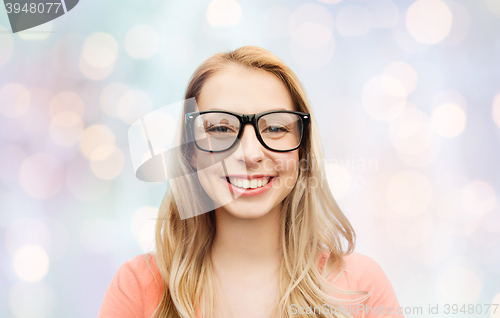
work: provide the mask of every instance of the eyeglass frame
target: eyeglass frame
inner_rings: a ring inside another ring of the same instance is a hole
[[[210,110],[206,111],[186,113],[185,118],[185,123],[189,126],[188,132],[194,141],[195,145],[199,150],[212,153],[216,153],[228,151],[230,149],[237,143],[243,133],[244,128],[247,124],[251,124],[255,130],[256,136],[262,146],[271,151],[278,152],[288,152],[296,150],[301,146],[305,133],[307,127],[310,123],[310,115],[311,114],[297,111],[283,110],[277,110],[269,111],[253,114],[245,114],[221,110]],[[239,131],[232,145],[227,148],[227,149],[215,151],[202,149],[198,144],[194,135],[194,122],[197,116],[208,113],[223,113],[232,115],[238,118],[240,124]],[[298,115],[302,123],[302,132],[300,140],[298,144],[295,148],[287,150],[277,150],[273,149],[267,145],[264,142],[258,128],[258,120],[264,116],[273,113],[289,113]]]

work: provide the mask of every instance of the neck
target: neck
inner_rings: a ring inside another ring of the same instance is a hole
[[[220,208],[215,210],[216,220],[216,231],[211,253],[214,264],[214,266],[222,271],[227,271],[235,273],[240,272],[270,271],[275,272],[279,266],[281,261],[280,228],[280,215],[281,205],[278,205],[263,217],[252,219],[244,219],[235,217]]]

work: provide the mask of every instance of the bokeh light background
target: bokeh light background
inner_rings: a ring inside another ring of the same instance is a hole
[[[146,113],[182,99],[190,75],[201,62],[214,53],[250,44],[261,46],[275,53],[297,73],[305,88],[321,131],[330,181],[340,206],[358,233],[357,251],[373,257],[384,269],[392,283],[402,306],[423,306],[425,314],[429,304],[500,304],[500,0],[441,1],[437,0],[379,0],[267,1],[261,0],[151,1],[82,1],[68,14],[34,29],[12,34],[5,9],[0,9],[0,317],[96,317],[108,285],[122,262],[152,249],[154,219],[167,186],[163,183],[144,183],[135,178],[129,152],[127,131],[132,123]],[[500,317],[500,308],[496,314],[459,315],[463,317]]]

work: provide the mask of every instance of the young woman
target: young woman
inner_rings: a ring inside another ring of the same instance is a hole
[[[193,100],[197,103],[185,103],[179,138],[182,146],[172,165],[180,175],[193,176],[172,180],[160,208],[156,231],[156,252],[140,255],[124,263],[114,277],[105,295],[98,318],[151,317],[215,318],[280,317],[404,317],[393,289],[381,267],[372,258],[354,252],[355,231],[334,200],[325,178],[320,136],[303,88],[294,73],[279,59],[267,50],[253,46],[245,46],[234,51],[215,54],[202,63],[193,74],[185,95],[186,100]]]

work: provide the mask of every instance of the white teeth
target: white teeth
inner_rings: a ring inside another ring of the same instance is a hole
[[[257,186],[257,180],[253,179],[250,181],[250,188],[256,188]]]
[[[230,183],[234,186],[245,189],[252,188],[256,188],[264,186],[269,182],[270,178],[268,177],[269,178],[264,178],[248,180],[246,179],[229,178]]]

